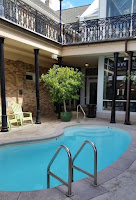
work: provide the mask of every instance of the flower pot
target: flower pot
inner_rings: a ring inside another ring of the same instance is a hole
[[[69,122],[71,120],[72,116],[72,112],[61,112],[61,116],[60,116],[62,121],[65,122]]]

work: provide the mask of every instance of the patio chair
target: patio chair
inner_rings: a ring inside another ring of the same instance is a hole
[[[19,127],[18,124],[17,115],[15,114],[7,114],[7,121],[9,129],[11,130],[11,124],[17,123],[17,127]]]
[[[17,120],[20,121],[22,127],[24,125],[22,124],[26,121],[31,121],[32,125],[33,125],[32,113],[30,112],[23,112],[22,109],[21,105],[16,103],[15,102],[12,106],[12,109],[15,115],[16,113],[17,117]]]
[[[11,124],[13,124],[17,123],[17,127],[18,127],[18,123],[16,114],[7,114],[7,123],[10,130],[11,130]],[[1,120],[2,115],[1,108],[0,109],[0,124],[2,124],[2,118]]]

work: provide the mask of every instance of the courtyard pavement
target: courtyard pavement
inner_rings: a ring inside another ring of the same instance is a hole
[[[93,187],[90,178],[86,178],[76,182],[72,183],[72,189],[74,194],[71,198],[66,197],[65,193],[68,189],[64,186],[61,186],[54,188],[46,190],[27,192],[6,192],[0,191],[0,200],[91,200],[89,199],[96,200],[132,200],[136,199],[136,123],[130,126],[126,126],[123,122],[118,122],[115,124],[110,124],[107,120],[97,119],[99,118],[92,119],[86,118],[84,121],[82,116],[80,116],[80,123],[76,123],[76,117],[73,118],[71,122],[62,122],[55,117],[57,116],[47,116],[41,118],[42,124],[37,126],[36,124],[32,125],[29,124],[19,128],[13,127],[12,130],[7,133],[0,133],[0,145],[15,142],[30,141],[43,139],[48,138],[55,137],[63,133],[64,127],[72,125],[76,125],[87,124],[92,125],[114,127],[122,129],[128,131],[131,135],[132,139],[131,143],[129,147],[123,155],[114,163],[98,173],[98,179],[99,187]]]

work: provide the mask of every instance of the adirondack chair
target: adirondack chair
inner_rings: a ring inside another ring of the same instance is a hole
[[[22,124],[26,121],[31,121],[32,125],[33,124],[32,113],[30,112],[23,112],[22,109],[21,105],[16,103],[15,102],[12,106],[12,111],[13,109],[14,114],[16,114],[18,122],[19,120],[21,124],[22,127],[24,125]]]
[[[7,114],[7,123],[10,130],[11,130],[11,124],[13,124],[17,123],[17,127],[18,125],[18,123],[16,114]],[[0,110],[0,124],[2,124],[2,116],[1,107]]]
[[[16,114],[8,114],[7,117],[7,121],[9,129],[11,130],[11,124],[12,124],[16,123],[18,128],[18,122]]]

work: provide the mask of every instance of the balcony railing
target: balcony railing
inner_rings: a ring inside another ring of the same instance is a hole
[[[55,40],[53,41],[58,41],[59,25],[60,24],[56,22],[45,15],[44,15],[33,8],[22,1],[20,0],[3,0],[4,13],[4,17],[9,20],[13,22],[30,30],[34,31],[43,35],[50,39]]]
[[[87,43],[101,41],[120,40],[118,39],[136,38],[136,14],[130,14],[128,15],[124,15],[115,17],[111,17],[100,19],[91,20],[80,22],[73,23],[69,24],[65,24],[63,27],[63,43],[66,44],[78,43],[82,43],[89,42]]]

